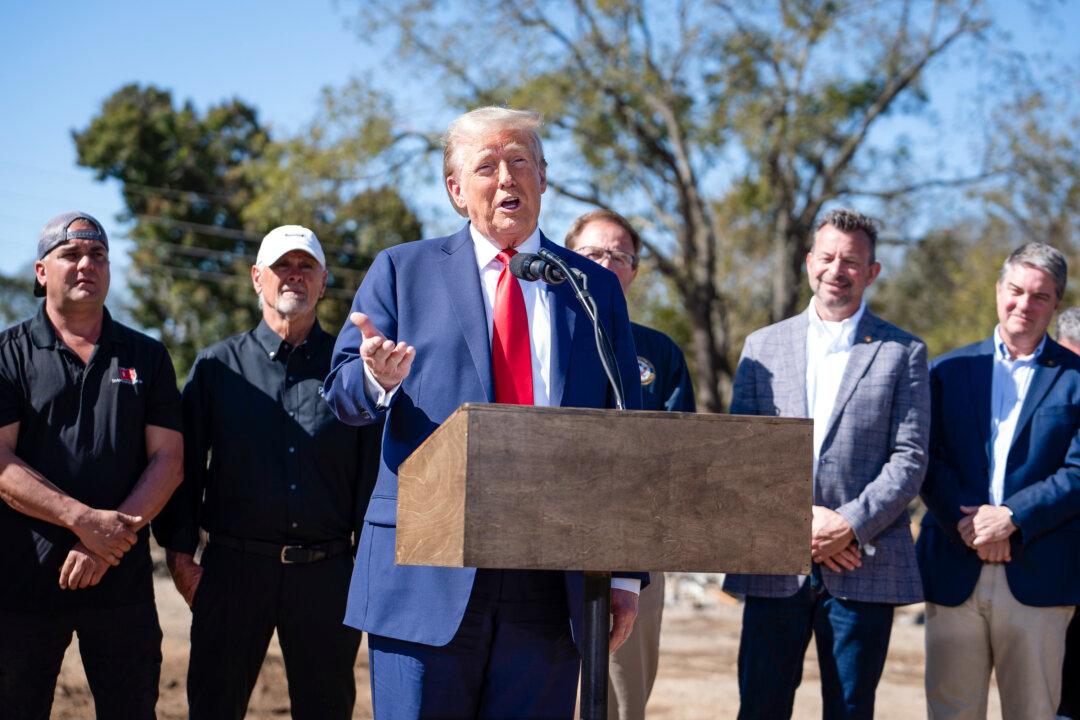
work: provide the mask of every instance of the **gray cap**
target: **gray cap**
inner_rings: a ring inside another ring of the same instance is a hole
[[[56,216],[48,221],[40,232],[36,259],[40,260],[57,247],[73,239],[98,240],[108,249],[108,237],[101,223],[88,213],[77,211],[70,211]],[[69,227],[78,220],[91,224],[94,229],[88,229],[69,231]],[[41,297],[45,295],[44,287],[35,280],[34,289],[34,296]]]

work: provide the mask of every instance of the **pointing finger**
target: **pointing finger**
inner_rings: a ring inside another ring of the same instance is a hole
[[[350,314],[350,320],[360,331],[365,339],[373,337],[381,337],[382,333],[376,328],[370,319],[366,314],[359,312],[354,312]]]

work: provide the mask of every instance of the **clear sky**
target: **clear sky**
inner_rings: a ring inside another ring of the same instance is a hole
[[[126,82],[152,83],[170,90],[178,102],[191,98],[200,109],[234,95],[255,106],[275,131],[295,131],[315,115],[319,89],[342,84],[355,73],[392,74],[393,63],[383,62],[387,54],[360,43],[348,23],[357,6],[349,1],[221,0],[79,2],[55,0],[0,1],[0,27],[5,47],[0,73],[0,273],[26,272],[33,260],[37,234],[47,218],[66,209],[81,209],[96,215],[116,237],[113,250],[114,274],[123,277],[123,234],[114,217],[122,209],[117,184],[96,182],[89,171],[76,167],[71,129],[85,127],[104,99]],[[1075,37],[1080,24],[1080,0],[1069,0],[1058,7],[1059,24],[1038,23],[1021,0],[997,0],[995,12],[1028,48],[1060,48],[1062,53],[1077,53]],[[932,89],[936,105],[947,109],[967,71],[959,67]],[[407,76],[388,83],[414,92],[412,103],[431,102]],[[421,211],[421,217],[438,216],[437,226],[457,221],[446,205],[445,213]],[[442,203],[441,192],[433,187],[430,197]],[[415,108],[425,114],[439,112],[439,108]]]
[[[4,131],[0,135],[0,272],[13,273],[33,262],[38,231],[48,218],[67,209],[80,209],[96,215],[109,229],[118,228],[114,218],[122,209],[117,182],[98,183],[91,172],[76,166],[71,130],[85,127],[109,94],[128,82],[152,83],[171,91],[178,102],[191,98],[200,109],[234,95],[254,105],[274,130],[295,131],[314,116],[320,87],[343,84],[352,74],[371,70],[370,54],[346,25],[347,11],[330,0],[298,2],[239,0],[64,2],[49,0],[28,2],[0,1],[0,27],[5,39],[5,60],[0,63],[0,109]],[[114,267],[123,256],[113,249]]]

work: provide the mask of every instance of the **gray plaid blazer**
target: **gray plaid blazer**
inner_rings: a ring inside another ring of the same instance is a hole
[[[836,510],[852,525],[857,540],[863,550],[861,568],[837,574],[821,566],[824,584],[833,596],[861,601],[903,604],[922,601],[923,594],[906,507],[920,490],[927,466],[930,410],[926,348],[922,341],[866,311],[855,330],[854,343],[821,449],[814,488],[814,503]],[[808,312],[754,332],[746,339],[734,382],[731,414],[808,417],[805,386]],[[727,575],[723,588],[730,592],[763,597],[786,597],[798,592],[797,575]]]

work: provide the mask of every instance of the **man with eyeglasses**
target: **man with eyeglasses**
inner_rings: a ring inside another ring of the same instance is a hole
[[[656,677],[659,657],[659,640],[664,600],[664,572],[652,572],[650,585],[642,590],[639,600],[638,617],[630,637],[610,658],[608,713],[609,720],[639,720],[644,717],[646,704]],[[695,412],[695,401],[689,373],[683,353],[672,339],[663,333],[636,323],[630,323],[637,353],[643,404],[641,409]],[[573,224],[565,239],[566,247],[612,271],[626,294],[637,274],[642,243],[640,235],[624,217],[610,210],[598,210],[581,215]]]

